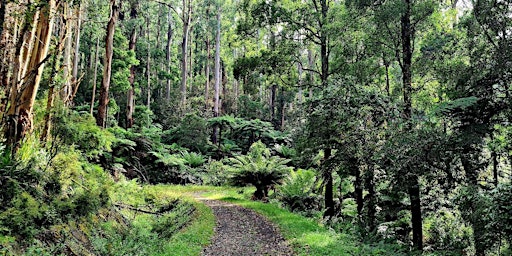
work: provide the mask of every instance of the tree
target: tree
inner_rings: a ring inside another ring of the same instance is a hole
[[[221,25],[221,12],[220,7],[217,14],[217,29],[215,45],[215,68],[214,72],[215,76],[214,95],[214,114],[213,112],[214,117],[219,117],[219,100],[220,92],[221,74],[220,52],[220,47]],[[217,144],[217,137],[218,127],[214,125],[212,140],[213,144]]]
[[[182,34],[181,53],[182,57],[181,62],[181,85],[180,89],[181,99],[180,103],[182,108],[185,109],[187,96],[187,75],[188,51],[189,43],[190,37],[189,39],[190,30],[192,19],[192,0],[183,0],[182,3],[181,18],[183,25]]]
[[[256,191],[254,193],[254,198],[260,200],[268,196],[268,192],[269,186],[280,182],[282,178],[292,170],[286,164],[290,161],[276,156],[271,156],[270,151],[260,140],[251,146],[247,155],[238,156],[229,159],[232,165],[232,167],[229,172],[231,173],[231,179],[234,184],[240,185],[251,184],[256,187]]]
[[[55,13],[56,2],[53,0],[43,1],[43,5],[39,5],[31,18],[31,12],[27,14],[24,26],[27,28],[32,25],[32,31],[22,30],[23,39],[20,39],[17,43],[20,47],[16,48],[15,56],[19,57],[21,53],[21,44],[24,43],[30,44],[27,52],[23,52],[23,62],[19,62],[17,57],[13,59],[17,60],[14,64],[14,74],[16,74],[11,84],[10,101],[10,106],[7,112],[6,136],[8,145],[11,145],[13,150],[16,151],[21,141],[33,128],[33,108],[41,80],[44,67],[48,57],[48,53],[53,26],[53,17]],[[31,20],[32,24],[27,23]]]
[[[107,25],[107,30],[105,42],[106,44],[105,50],[104,66],[102,84],[100,95],[99,103],[98,112],[96,117],[97,125],[104,128],[106,127],[107,112],[107,108],[109,100],[110,78],[111,80],[112,66],[113,50],[114,36],[116,23],[119,17],[119,13],[121,8],[121,3],[114,0],[110,0],[110,14],[109,21]]]
[[[134,123],[133,115],[135,108],[135,100],[134,96],[135,90],[135,84],[136,66],[132,65],[130,68],[130,78],[129,76],[130,87],[128,90],[127,95],[126,118],[126,124],[125,126],[127,129],[132,127]],[[133,27],[131,30],[129,40],[129,50],[135,52],[136,48],[137,40],[137,25],[133,23]],[[130,9],[130,18],[133,22],[136,20],[138,15],[139,9],[138,1],[132,1]]]

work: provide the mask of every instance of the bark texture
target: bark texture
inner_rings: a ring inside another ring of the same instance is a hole
[[[45,63],[47,59],[53,25],[53,17],[55,13],[56,4],[55,0],[48,0],[39,10],[35,12],[33,22],[33,28],[30,35],[24,38],[28,40],[28,49],[23,50],[20,56],[18,67],[22,64],[23,68],[12,85],[10,106],[7,115],[6,136],[8,144],[12,146],[13,151],[17,150],[19,143],[33,128],[33,107],[40,82]]]
[[[109,93],[111,73],[112,60],[113,54],[113,42],[115,30],[115,25],[119,16],[120,6],[115,0],[110,0],[110,18],[107,26],[106,45],[105,49],[106,49],[104,62],[104,66],[102,83],[102,87],[100,93],[98,112],[96,117],[97,125],[104,128],[106,127],[107,113],[107,108],[109,100]]]

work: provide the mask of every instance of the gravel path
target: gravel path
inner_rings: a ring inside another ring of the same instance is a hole
[[[215,234],[210,245],[203,249],[202,255],[206,256],[233,255],[239,256],[244,255],[293,255],[292,251],[275,226],[266,219],[253,211],[245,208],[221,201],[198,198],[213,210],[216,217],[216,221]]]

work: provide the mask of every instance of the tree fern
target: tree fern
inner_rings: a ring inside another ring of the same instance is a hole
[[[291,168],[286,165],[289,161],[288,159],[284,159],[277,156],[271,156],[270,150],[260,141],[258,141],[251,146],[249,152],[245,155],[237,156],[229,159],[231,166],[230,171],[231,181],[236,185],[245,185],[250,184],[256,187],[256,191],[254,194],[255,199],[261,199],[268,195],[268,189],[270,185],[278,183],[290,172]]]

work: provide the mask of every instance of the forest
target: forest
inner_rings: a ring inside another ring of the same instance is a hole
[[[230,202],[259,213],[277,226],[295,255],[512,255],[512,1],[506,0],[36,0],[0,0],[0,255],[200,255],[214,234],[216,212],[197,198]]]

